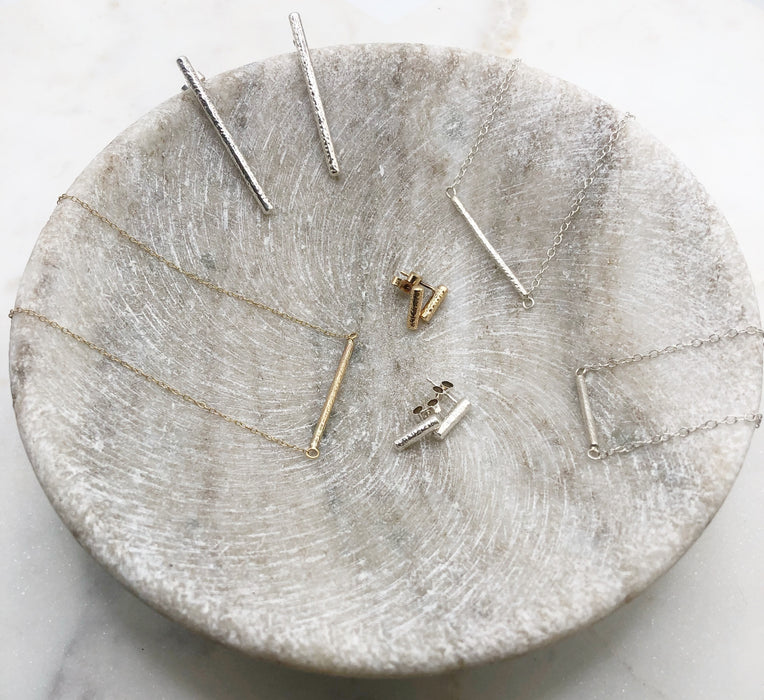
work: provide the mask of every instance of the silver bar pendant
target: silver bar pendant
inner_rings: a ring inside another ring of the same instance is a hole
[[[266,196],[251,169],[222,120],[219,113],[209,97],[203,85],[203,79],[193,67],[187,57],[182,56],[177,59],[177,63],[188,85],[196,97],[203,111],[215,129],[220,139],[238,168],[247,185],[254,195],[263,212],[267,214],[273,210],[273,206]]]
[[[318,87],[313,66],[299,13],[294,12],[289,14],[289,19],[293,36],[293,40],[304,76],[325,160],[331,176],[338,176],[340,171],[323,104]]]
[[[449,188],[447,194],[459,212],[463,217],[479,240],[498,266],[505,274],[514,288],[522,299],[525,307],[527,301],[531,302],[527,309],[532,305],[532,298],[528,292],[494,247],[488,240],[477,224],[474,219],[466,209],[454,190]]]
[[[586,381],[586,371],[583,367],[576,371],[575,376],[579,402],[586,431],[589,441],[589,449],[590,453],[599,452],[600,446],[593,414],[591,407]]]

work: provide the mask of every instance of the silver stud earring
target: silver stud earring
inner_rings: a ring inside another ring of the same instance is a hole
[[[412,412],[421,419],[411,430],[395,440],[394,445],[397,451],[401,451],[410,447],[440,427],[440,409],[437,399],[432,399],[427,407],[421,406],[417,406]],[[434,406],[429,405],[434,402]]]
[[[413,413],[421,420],[418,424],[394,442],[395,448],[399,451],[403,450],[418,442],[429,434],[433,434],[435,438],[442,441],[470,410],[472,404],[465,398],[457,399],[450,395],[449,391],[453,388],[453,383],[446,381],[436,384],[430,380],[435,397],[413,409]],[[443,396],[454,402],[455,406],[445,414],[440,400]]]
[[[469,411],[471,407],[471,403],[467,398],[455,399],[449,392],[453,387],[452,383],[444,380],[438,385],[429,380],[433,385],[433,390],[438,398],[443,397],[447,398],[456,404],[447,415],[441,419],[440,425],[434,433],[435,439],[443,440],[446,436],[462,419]]]

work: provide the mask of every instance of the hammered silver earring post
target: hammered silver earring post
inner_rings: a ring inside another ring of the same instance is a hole
[[[273,205],[268,199],[247,162],[221,118],[203,85],[204,79],[194,68],[187,57],[182,56],[177,59],[177,63],[186,81],[188,87],[193,92],[206,116],[216,131],[220,139],[239,170],[246,184],[255,197],[264,214],[269,214],[273,209]]]
[[[300,64],[305,80],[323,153],[330,175],[336,177],[340,174],[339,166],[331,136],[321,96],[318,87],[313,66],[299,13],[294,12],[289,14],[289,20],[292,32],[294,45],[297,51]]]
[[[409,448],[440,427],[440,408],[436,399],[432,399],[427,406],[417,406],[412,412],[420,419],[417,424],[394,442],[394,446],[396,450],[401,451]]]

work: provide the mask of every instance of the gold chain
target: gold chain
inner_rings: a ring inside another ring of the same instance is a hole
[[[67,199],[74,202],[146,253],[173,270],[209,289],[273,314],[283,319],[315,331],[331,338],[344,339],[346,343],[342,358],[325,403],[319,423],[309,447],[303,448],[248,424],[225,413],[204,402],[185,393],[153,375],[139,368],[35,310],[23,307],[16,307],[9,312],[10,319],[17,314],[24,314],[41,322],[97,352],[107,359],[127,369],[171,394],[211,414],[276,444],[303,453],[312,460],[319,456],[318,446],[353,349],[357,333],[339,333],[326,329],[285,312],[252,299],[238,292],[228,290],[183,268],[163,256],[147,244],[131,235],[89,204],[77,197],[69,194],[62,194],[58,199],[58,204]]]
[[[10,319],[17,314],[26,314],[59,331],[100,354],[104,357],[187,402],[207,412],[281,446],[304,453],[308,452],[306,448],[302,448],[245,423],[217,409],[203,401],[196,399],[156,377],[138,368],[121,358],[34,310],[22,307],[16,307],[9,312]]]
[[[186,270],[163,256],[146,243],[136,238],[130,234],[86,202],[75,196],[66,193],[59,196],[58,203],[68,199],[74,202],[146,253],[171,269],[202,285],[207,288],[232,298],[242,301],[254,307],[271,313],[283,319],[304,327],[311,329],[328,337],[347,340],[356,337],[355,333],[348,334],[335,332],[321,327],[285,312],[252,299],[238,292],[228,290],[190,271]]]

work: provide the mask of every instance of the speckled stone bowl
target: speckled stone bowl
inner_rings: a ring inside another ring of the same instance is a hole
[[[597,462],[589,459],[572,373],[582,363],[648,350],[725,328],[759,322],[754,290],[733,233],[692,175],[634,120],[625,128],[537,290],[535,308],[527,312],[445,195],[487,112],[508,60],[412,44],[323,49],[312,53],[343,172],[337,181],[327,175],[296,56],[290,53],[207,80],[208,90],[276,208],[271,218],[262,215],[190,94],[177,94],[124,132],[89,165],[70,189],[136,237],[196,274],[323,326],[361,335],[317,461],[251,434],[172,395],[29,316],[14,317],[10,349],[12,388],[20,432],[40,482],[65,523],[97,560],[142,599],[175,620],[248,653],[334,674],[397,675],[441,671],[523,652],[587,625],[636,595],[673,563],[699,535],[728,493],[750,443],[752,424],[725,426]],[[43,230],[22,280],[17,303],[37,310],[198,400],[299,445],[308,444],[343,344],[204,288],[162,265],[71,201],[63,201]],[[560,80],[522,65],[459,191],[460,197],[522,281],[530,282],[618,115],[609,105]],[[758,407],[762,368],[760,340],[748,336],[592,376],[592,403],[605,445]],[[451,380],[474,409],[442,444],[430,439],[398,454],[392,441],[413,424],[412,407],[429,396],[428,377]],[[394,273],[413,269],[451,292],[432,323],[412,332],[405,328],[407,298],[389,284]]]

